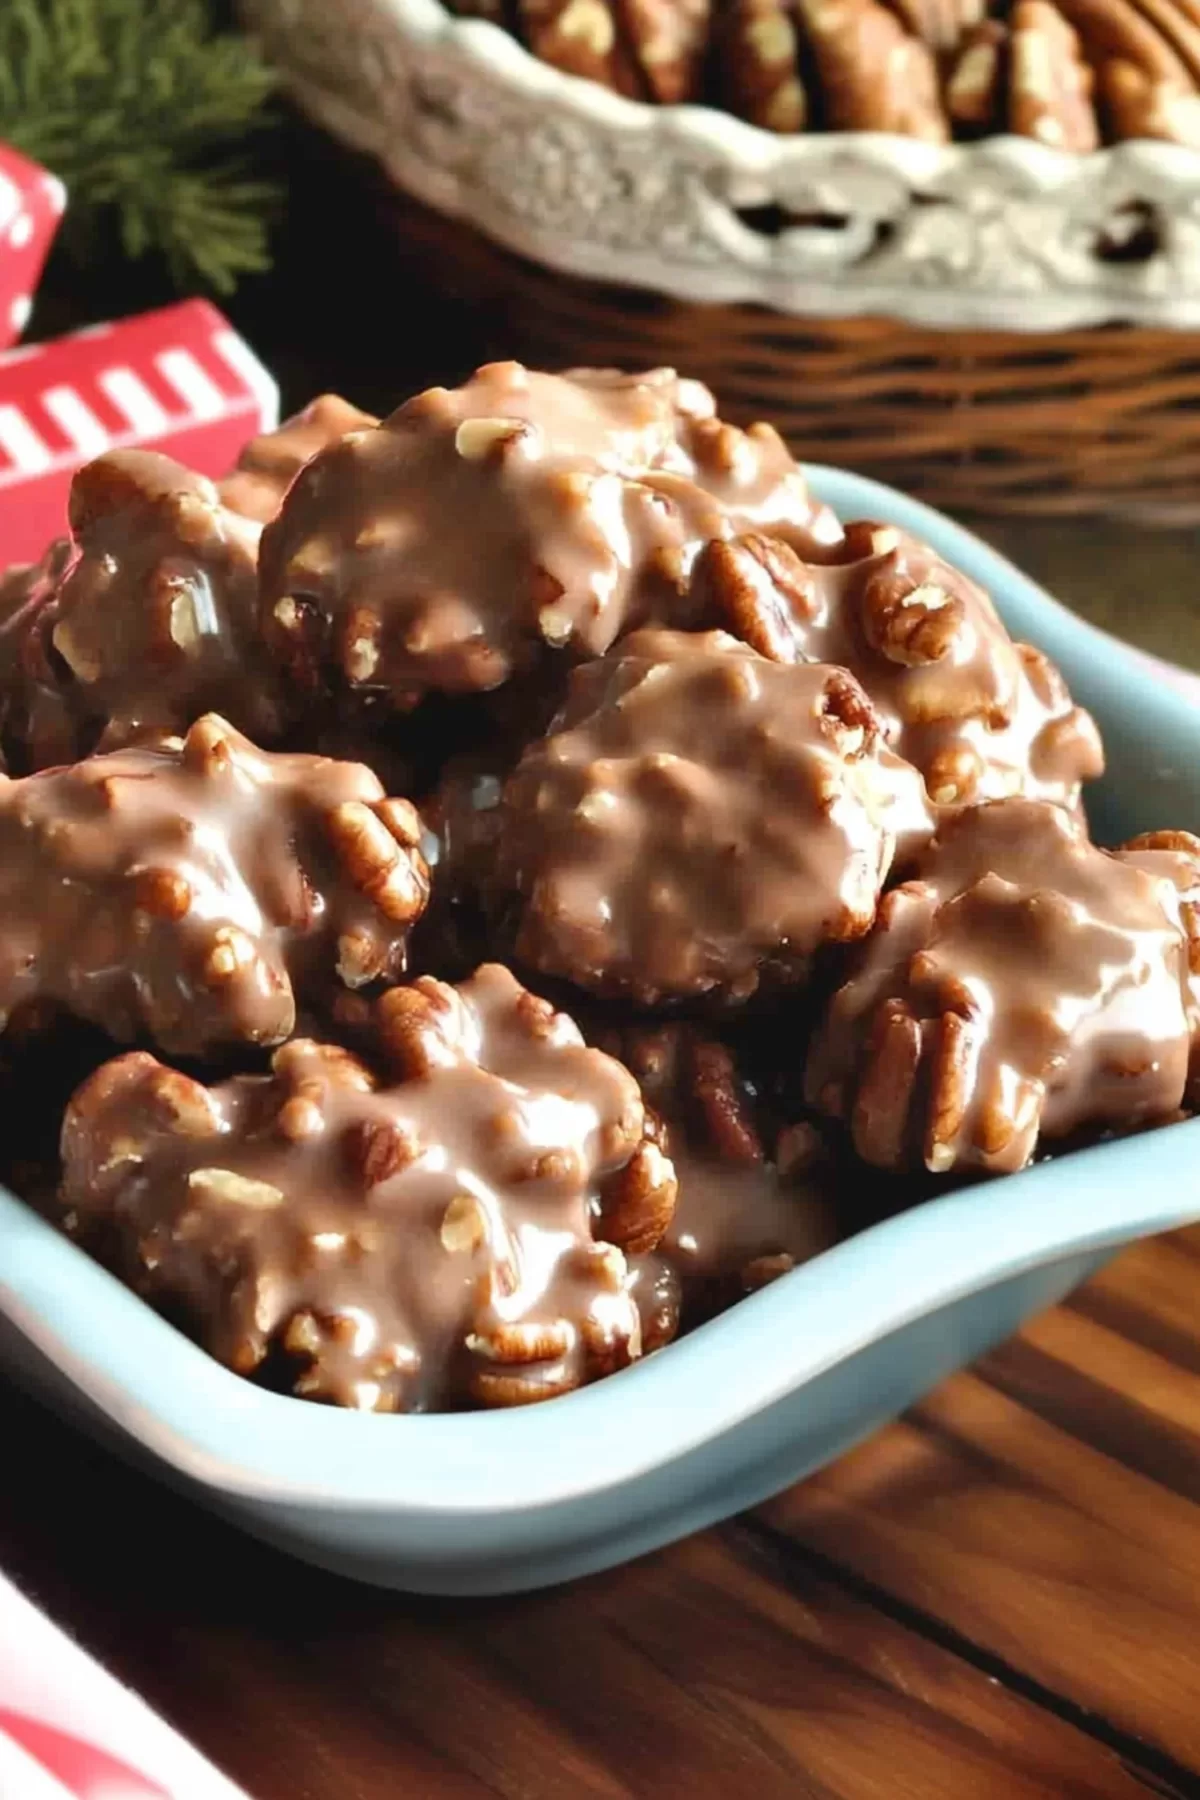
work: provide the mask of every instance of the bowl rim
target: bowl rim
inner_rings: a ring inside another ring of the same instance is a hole
[[[370,0],[376,11],[390,16],[404,31],[428,43],[441,42],[536,101],[555,101],[609,129],[632,131],[660,130],[709,154],[717,152],[744,170],[766,173],[783,163],[827,156],[832,145],[850,155],[861,154],[916,184],[969,165],[1002,162],[1039,191],[1073,183],[1083,170],[1135,160],[1139,169],[1154,171],[1164,180],[1195,183],[1200,166],[1200,149],[1152,139],[1124,140],[1081,156],[1008,132],[971,142],[929,143],[904,135],[878,131],[809,131],[792,134],[774,133],[713,105],[701,103],[660,104],[621,95],[586,77],[570,74],[536,58],[509,30],[492,21],[451,13],[441,0]]]
[[[942,145],[884,132],[820,131],[778,135],[706,104],[661,105],[629,98],[540,61],[496,22],[452,15],[439,0],[349,0],[332,39],[326,0],[240,0],[302,106],[334,135],[378,160],[394,186],[535,264],[587,281],[650,292],[684,304],[760,306],[787,318],[881,318],[928,330],[1040,334],[1116,323],[1176,331],[1200,326],[1200,252],[1186,226],[1200,181],[1200,147],[1134,139],[1081,155],[1011,134]],[[1112,262],[1097,253],[1100,231],[1131,204],[1153,209],[1158,241],[1148,258]],[[798,216],[765,230],[753,214],[766,204]]]
[[[632,1483],[717,1438],[876,1341],[965,1297],[1036,1267],[1181,1225],[1200,1217],[1200,1188],[1195,1181],[1200,1118],[1132,1138],[1098,1144],[1058,1161],[927,1200],[837,1244],[643,1363],[552,1402],[513,1411],[384,1417],[326,1408],[261,1390],[218,1364],[23,1203],[0,1189],[0,1312],[102,1413],[172,1470],[203,1486],[251,1503],[482,1520],[559,1507]],[[1091,696],[1104,695],[1190,763],[1200,763],[1200,710],[1095,628],[1071,614],[987,545],[933,510],[866,478],[810,464],[812,488],[842,516],[885,518],[919,534],[993,593],[1011,625],[1083,676]],[[1155,1179],[1142,1175],[1151,1145]]]

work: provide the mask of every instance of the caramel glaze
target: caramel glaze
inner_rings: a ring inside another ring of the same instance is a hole
[[[75,1096],[64,1123],[62,1203],[67,1228],[113,1263],[149,1298],[177,1314],[221,1362],[335,1404],[386,1411],[517,1404],[551,1397],[635,1360],[642,1352],[640,1321],[622,1248],[594,1228],[603,1216],[632,1247],[649,1249],[660,1234],[675,1194],[669,1163],[646,1141],[638,1086],[622,1065],[585,1045],[572,1022],[520,988],[507,970],[491,964],[456,990],[431,980],[391,992],[380,1005],[393,1074],[384,1086],[342,1048],[296,1039],[275,1054],[270,1077],[239,1077],[210,1089],[138,1052],[103,1066]]]
[[[297,1001],[321,1008],[342,983],[352,987],[403,973],[408,932],[428,897],[428,875],[419,850],[420,823],[408,802],[388,799],[367,769],[308,756],[262,753],[215,716],[207,716],[180,739],[123,750],[0,785],[0,1019],[28,1002],[54,1003],[126,1042],[143,1034],[179,1055],[201,1055],[240,1043],[278,1044],[294,1029]]]
[[[55,663],[49,641],[53,602],[62,578],[75,553],[70,538],[55,539],[37,564],[10,567],[0,579],[0,761],[6,771],[19,774],[73,759],[78,737],[78,722],[64,691],[61,665]]]
[[[1030,1160],[1040,1140],[1059,1140],[1082,1130],[1131,1129],[1177,1116],[1189,1073],[1190,948],[1180,921],[1179,888],[1167,870],[1152,870],[1155,851],[1104,852],[1089,844],[1082,823],[1048,803],[1010,799],[949,815],[917,863],[915,878],[885,896],[875,930],[855,954],[847,978],[833,997],[810,1052],[806,1082],[810,1100],[848,1122],[859,1155],[886,1168],[924,1165],[938,1173],[976,1168],[997,1172],[1018,1169]]]
[[[647,1314],[675,1312],[687,1326],[709,1316],[827,1248],[837,1237],[844,1177],[823,1137],[810,1124],[779,1127],[747,1073],[744,1052],[696,1027],[681,1023],[616,1026],[597,1017],[584,1021],[591,1040],[621,1059],[634,1073],[657,1123],[656,1136],[671,1158],[678,1186],[676,1205],[657,1250],[638,1264],[636,1291]]]
[[[1122,848],[1121,859],[1170,884],[1163,892],[1172,903],[1185,944],[1185,1001],[1191,1044],[1187,1104],[1194,1108],[1200,1101],[1200,838],[1183,830],[1157,830],[1140,835]]]
[[[678,1147],[677,1133],[667,1139],[679,1186],[677,1208],[658,1254],[676,1270],[692,1317],[715,1311],[820,1253],[837,1240],[836,1183],[832,1169],[784,1175],[774,1161],[736,1166],[713,1153]]]
[[[294,478],[314,455],[350,432],[373,427],[380,421],[334,394],[321,395],[273,431],[254,438],[241,451],[235,469],[217,485],[222,504],[239,515],[264,525],[275,517]]]
[[[770,662],[723,633],[644,631],[627,637],[607,657],[576,670],[567,701],[548,738],[530,747],[506,786],[499,821],[477,812],[478,827],[494,839],[492,886],[496,910],[513,921],[517,957],[527,966],[646,1006],[707,995],[738,1003],[765,985],[802,979],[818,946],[860,936],[868,929],[899,842],[906,858],[929,835],[930,823],[919,775],[889,750],[863,691],[845,670]]]
[[[511,759],[500,750],[453,758],[443,770],[436,788],[422,806],[422,817],[429,837],[422,847],[431,871],[431,902],[414,935],[414,956],[421,965],[461,974],[476,966],[484,954],[490,930],[482,898],[492,878],[501,819],[501,801]]]
[[[755,527],[783,531],[813,553],[832,552],[841,534],[830,513],[812,502],[802,475],[775,432],[763,425],[744,433],[716,419],[711,394],[665,369],[638,376],[583,370],[557,377],[500,362],[482,367],[462,389],[434,388],[408,401],[376,429],[352,433],[314,458],[297,478],[262,544],[263,631],[304,689],[334,686],[405,710],[429,692],[459,693],[494,689],[555,651],[579,658],[602,654],[621,632],[644,621],[687,622],[689,568],[704,541]]]

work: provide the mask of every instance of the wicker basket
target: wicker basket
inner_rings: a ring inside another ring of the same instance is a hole
[[[1200,334],[1115,326],[1055,334],[926,330],[881,319],[822,321],[777,314],[756,306],[689,305],[643,291],[566,277],[503,249],[477,231],[389,190],[386,203],[401,237],[413,280],[452,295],[467,316],[472,355],[514,356],[550,368],[585,362],[631,367],[670,363],[712,385],[726,415],[740,422],[771,418],[802,459],[833,462],[877,477],[952,512],[1050,514],[1117,512],[1164,524],[1200,521]]]
[[[469,316],[471,349],[545,365],[669,363],[710,383],[731,418],[772,418],[802,456],[866,471],[954,511],[1026,513],[1119,512],[1166,523],[1200,518],[1200,152],[1138,142],[1075,158],[1011,136],[973,145],[933,146],[867,132],[775,138],[711,109],[646,107],[544,66],[490,24],[450,17],[435,0],[242,0],[302,105],[346,143],[379,159],[415,283],[459,295]]]

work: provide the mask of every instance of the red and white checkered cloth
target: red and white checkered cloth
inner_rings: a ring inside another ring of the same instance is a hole
[[[0,567],[37,558],[49,542],[65,530],[67,493],[74,470],[109,448],[139,445],[165,450],[195,470],[216,478],[227,472],[246,440],[278,424],[278,390],[271,375],[215,307],[199,299],[119,322],[90,327],[57,341],[0,352]]]

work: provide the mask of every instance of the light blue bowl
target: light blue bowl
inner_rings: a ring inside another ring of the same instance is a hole
[[[259,1536],[326,1566],[378,1583],[438,1593],[489,1593],[553,1583],[624,1560],[756,1503],[830,1460],[1088,1276],[1120,1244],[1200,1217],[1200,1120],[1085,1152],[922,1205],[830,1250],[645,1363],[569,1397],[511,1413],[385,1418],[327,1409],[261,1392],[218,1366],[20,1203],[0,1193],[0,1346],[8,1365],[87,1426]],[[894,520],[912,529],[992,591],[1012,631],[1046,649],[1103,728],[1110,768],[1091,809],[1098,836],[1113,841],[1158,825],[1200,828],[1200,713],[966,532],[896,492],[841,471],[815,468],[812,484],[844,516]]]

